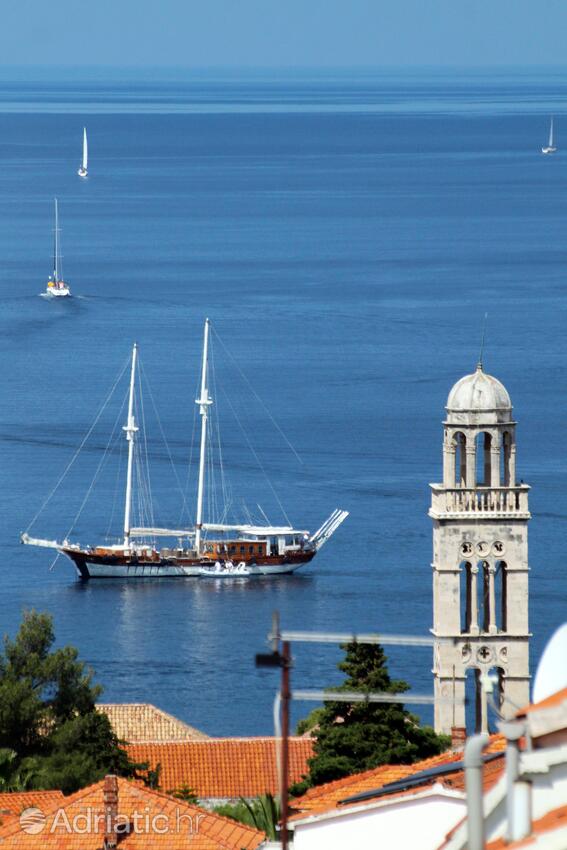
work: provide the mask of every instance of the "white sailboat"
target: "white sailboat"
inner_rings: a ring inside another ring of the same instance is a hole
[[[86,126],[83,130],[83,144],[82,163],[77,172],[80,177],[85,178],[88,176],[88,146]]]
[[[541,148],[543,154],[551,154],[556,152],[557,148],[554,144],[554,127],[553,116],[550,122],[550,131],[549,136],[548,145]]]
[[[64,282],[63,278],[59,236],[60,232],[58,216],[58,203],[57,198],[54,199],[55,207],[54,249],[54,266],[53,273],[49,277],[46,288],[46,295],[53,297],[67,297],[71,296],[70,287]]]
[[[191,527],[156,527],[151,506],[144,513],[149,523],[136,526],[132,511],[139,499],[134,497],[134,489],[150,491],[139,479],[140,445],[146,441],[138,438],[137,395],[138,348],[135,344],[132,354],[126,424],[123,428],[128,446],[123,531],[120,541],[112,545],[81,546],[66,539],[61,541],[32,537],[26,532],[20,536],[24,544],[54,549],[72,560],[81,579],[98,578],[180,577],[222,578],[282,575],[292,573],[311,561],[347,517],[348,511],[336,509],[315,533],[291,525],[275,526],[268,524],[255,524],[250,515],[244,523],[228,524],[225,510],[219,522],[205,516],[205,491],[211,476],[206,474],[206,463],[210,455],[212,434],[219,434],[210,421],[212,398],[209,391],[209,343],[210,321],[205,321],[199,395],[196,401],[201,419],[201,426],[195,522]],[[171,538],[174,543],[165,548],[155,541],[160,538]]]

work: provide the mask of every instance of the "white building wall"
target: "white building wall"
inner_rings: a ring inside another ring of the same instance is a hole
[[[402,801],[398,804],[391,803],[384,807],[361,810],[356,812],[346,811],[338,816],[295,826],[293,850],[391,850],[436,850],[447,834],[462,818],[466,811],[464,799],[441,797]]]
[[[536,821],[555,809],[565,805],[567,798],[567,761],[552,766],[549,770],[540,768],[541,774],[530,771],[529,757],[519,764],[521,772],[525,771],[525,775],[532,780],[531,797],[532,821]],[[500,802],[487,817],[487,838],[490,842],[505,835],[507,824],[506,797],[504,793]],[[501,786],[505,785],[505,779],[501,779]],[[567,759],[567,747],[563,756]],[[535,751],[534,755],[538,756],[539,752]]]

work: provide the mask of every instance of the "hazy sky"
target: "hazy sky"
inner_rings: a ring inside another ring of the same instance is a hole
[[[0,11],[0,64],[90,64],[220,66],[322,66],[444,64],[494,65],[565,64],[567,51],[567,0],[2,0]]]

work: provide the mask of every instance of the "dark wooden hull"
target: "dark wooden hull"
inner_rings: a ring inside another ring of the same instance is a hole
[[[63,548],[62,552],[73,561],[81,579],[101,578],[199,577],[203,567],[211,567],[215,562],[207,558],[173,557],[165,558],[118,554],[99,554],[85,550]],[[289,574],[312,560],[316,553],[313,549],[296,552],[291,552],[281,556],[268,556],[255,558],[250,560],[242,559],[250,571],[251,576],[263,576]]]

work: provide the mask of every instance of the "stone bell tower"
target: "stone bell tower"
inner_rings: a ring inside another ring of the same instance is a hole
[[[482,675],[491,672],[497,676],[498,685],[493,696],[505,717],[529,702],[528,552],[527,526],[530,515],[528,507],[528,485],[516,481],[516,436],[510,397],[504,386],[495,378],[485,373],[480,363],[475,373],[464,377],[455,384],[448,397],[443,446],[443,484],[431,484],[432,501],[429,513],[433,522],[433,634],[436,639],[434,647],[435,730],[449,734],[453,727],[462,728],[468,725],[469,730],[486,731],[488,724],[487,696],[481,682]],[[464,700],[466,692],[469,697],[474,693],[473,705],[466,708],[462,702],[453,704],[451,699]]]

